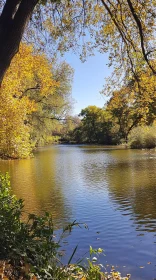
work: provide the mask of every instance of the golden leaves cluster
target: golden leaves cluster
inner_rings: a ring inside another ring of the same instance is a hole
[[[28,96],[29,90],[39,90],[43,96],[48,96],[49,93],[55,92],[55,88],[58,87],[58,83],[53,79],[52,70],[52,66],[49,62],[44,55],[38,53],[34,53],[33,47],[22,44],[21,45],[19,52],[15,57],[12,62],[7,72],[0,91],[1,98],[0,109],[0,154],[6,154],[11,157],[26,157],[29,155],[32,148],[29,140],[29,136],[30,128],[27,122],[27,116],[38,108],[33,99]]]

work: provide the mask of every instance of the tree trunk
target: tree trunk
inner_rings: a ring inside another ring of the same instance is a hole
[[[5,74],[10,64],[12,59],[17,52],[18,52],[20,43],[27,23],[35,7],[39,0],[7,0],[0,17],[0,86],[2,82]]]

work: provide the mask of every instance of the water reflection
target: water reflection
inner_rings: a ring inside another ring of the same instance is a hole
[[[26,213],[31,213],[42,214],[46,211],[51,212],[53,217],[54,223],[56,227],[62,226],[62,223],[66,223],[70,220],[71,210],[66,204],[66,200],[64,195],[63,186],[61,181],[59,181],[60,175],[58,177],[58,167],[56,164],[57,150],[53,149],[50,154],[48,149],[44,149],[46,150],[42,150],[42,155],[38,152],[34,158],[26,160],[8,161],[0,161],[0,171],[4,172],[8,171],[11,177],[11,184],[13,188],[13,192],[20,198],[24,198],[25,210]]]
[[[156,158],[154,154],[152,158],[147,152],[142,151],[120,150],[109,150],[109,151],[102,149],[99,152],[96,148],[92,150],[88,148],[83,151],[87,156],[83,163],[83,175],[86,182],[86,187],[92,192],[108,191],[110,199],[114,204],[116,209],[120,210],[123,215],[130,215],[133,221],[136,226],[136,230],[151,231],[156,231],[156,178],[155,174],[156,166]],[[88,156],[92,155],[88,162]]]
[[[47,147],[38,151],[33,159],[16,161],[0,161],[0,170],[10,172],[14,192],[25,200],[25,207],[28,212],[34,212],[40,214],[47,210],[52,212],[56,226],[60,227],[69,221],[75,220],[86,222],[91,230],[87,231],[75,229],[71,237],[67,253],[67,260],[71,255],[71,253],[76,245],[79,244],[79,250],[78,257],[80,257],[88,250],[89,244],[96,248],[101,247],[105,249],[106,255],[101,261],[119,265],[119,270],[124,272],[123,265],[126,266],[127,271],[133,273],[134,280],[149,280],[156,275],[155,261],[156,257],[156,180],[155,172],[156,168],[156,154],[149,153],[145,151],[119,150],[114,147],[92,146],[71,146],[59,145],[57,146]],[[144,271],[140,271],[139,266],[145,266]],[[148,261],[153,264],[147,265]]]
[[[121,161],[107,167],[107,178],[109,186],[110,199],[119,204],[118,209],[122,211],[124,215],[131,215],[131,219],[133,220],[136,225],[136,230],[147,231],[156,231],[156,179],[154,171],[156,167],[156,162],[155,157],[151,158],[147,155],[142,153],[137,154],[133,152],[128,152],[125,158],[120,158]],[[113,171],[113,176],[111,175]]]

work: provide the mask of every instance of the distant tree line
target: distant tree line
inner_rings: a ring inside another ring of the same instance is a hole
[[[133,80],[127,81],[127,85],[123,85],[119,90],[113,91],[109,99],[103,108],[99,108],[95,106],[89,106],[80,112],[79,117],[81,121],[79,125],[70,133],[70,140],[76,143],[95,143],[108,145],[109,144],[114,144],[127,143],[130,134],[133,129],[139,126],[144,127],[151,126],[155,123],[156,117],[156,81],[153,76],[148,73],[148,71],[144,71],[144,73],[140,76],[140,80],[144,85],[144,90],[140,96],[139,91],[138,84]]]

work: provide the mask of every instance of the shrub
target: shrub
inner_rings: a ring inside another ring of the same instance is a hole
[[[142,126],[134,128],[132,130],[129,135],[128,139],[128,143],[131,148],[155,148],[156,146],[156,126],[154,125],[152,126]]]
[[[29,214],[27,222],[25,223],[21,221],[22,212],[24,205],[21,199],[18,200],[15,196],[11,194],[9,177],[7,173],[4,177],[1,173],[0,178],[0,223],[1,227],[0,236],[0,259],[6,260],[12,260],[17,267],[21,263],[29,263],[31,270],[36,273],[40,273],[40,271],[46,269],[48,265],[56,263],[56,259],[57,251],[59,244],[53,240],[53,229],[52,218],[47,212],[44,217],[39,217],[33,214]]]

